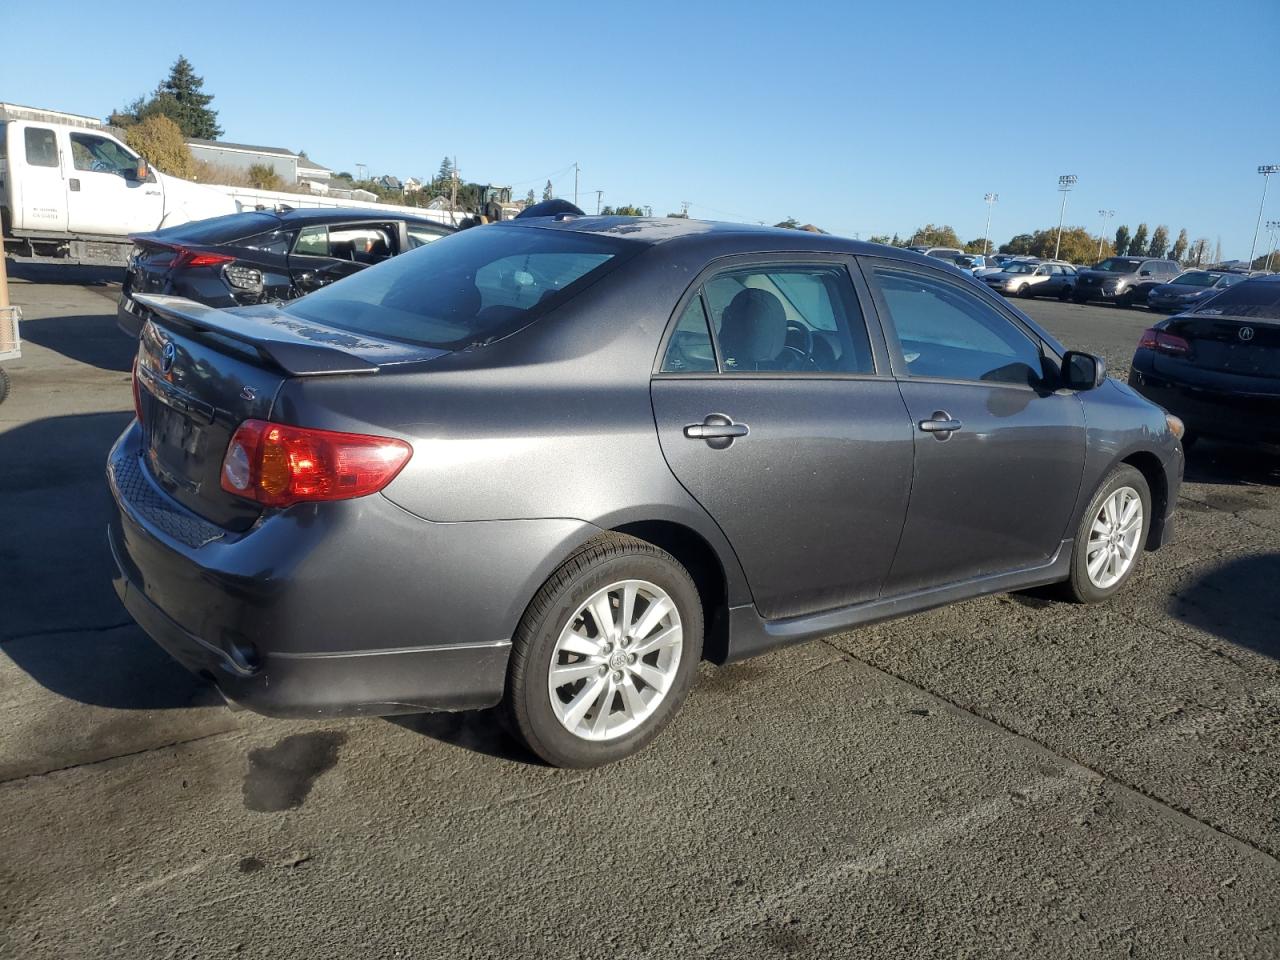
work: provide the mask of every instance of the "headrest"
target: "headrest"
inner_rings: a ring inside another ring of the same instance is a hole
[[[772,361],[781,353],[786,341],[786,312],[780,300],[771,292],[754,288],[747,288],[735,295],[723,314],[720,333],[721,348],[726,358],[734,360],[740,366]]]

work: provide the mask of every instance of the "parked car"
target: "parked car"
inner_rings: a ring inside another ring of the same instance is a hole
[[[1071,295],[1077,280],[1076,268],[1068,264],[1056,262],[1010,262],[1001,272],[984,274],[979,278],[990,287],[1008,296],[1031,298],[1039,296],[1055,296],[1065,300]]]
[[[1016,262],[1039,262],[1037,258],[1019,255],[998,254],[987,256],[987,266],[975,271],[975,275],[981,277],[989,274],[1001,272],[1008,264]]]
[[[1280,274],[1245,278],[1180,315],[1160,320],[1143,333],[1133,359],[1129,381],[1134,389],[1186,421],[1188,443],[1197,436],[1212,436],[1249,443],[1280,444]]]
[[[965,256],[964,252],[958,248],[936,247],[927,247],[922,249],[914,248],[910,248],[918,252],[922,252],[924,255],[953,262],[955,262],[956,258]]]
[[[1128,256],[1114,256],[1106,259],[1086,270],[1081,270],[1071,298],[1077,303],[1092,301],[1112,302],[1125,307],[1145,303],[1149,292],[1157,286],[1172,281],[1181,271],[1177,263],[1171,260]]]
[[[135,369],[136,416],[108,455],[108,476],[118,511],[109,533],[123,603],[148,633],[190,669],[210,675],[229,698],[266,714],[307,717],[489,707],[500,703],[532,750],[555,765],[590,766],[622,758],[648,743],[679,708],[704,657],[720,663],[967,597],[1058,582],[1078,601],[1105,601],[1126,583],[1142,551],[1165,543],[1182,471],[1178,421],[1104,374],[1102,359],[1067,349],[1011,305],[931,258],[826,235],[675,219],[585,217],[518,220],[464,231],[341,280],[291,303],[216,310],[175,296],[137,295],[155,317],[143,328]]]
[[[1245,279],[1245,275],[1235,273],[1199,270],[1192,270],[1183,273],[1167,284],[1162,284],[1152,289],[1147,298],[1148,307],[1154,311],[1170,313],[1178,313],[1214,296],[1220,291]]]
[[[964,255],[954,258],[953,263],[964,272],[972,275],[976,275],[978,271],[986,268],[987,260],[983,255],[969,254]]]
[[[454,228],[426,219],[417,219],[377,210],[295,209],[277,212],[242,212],[130,236],[134,246],[128,261],[117,310],[117,323],[124,332],[136,337],[149,314],[134,298],[137,293],[156,293],[185,297],[210,306],[225,307],[291,300],[398,254],[453,233]]]

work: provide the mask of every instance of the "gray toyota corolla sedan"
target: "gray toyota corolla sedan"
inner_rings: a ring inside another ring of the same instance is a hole
[[[478,227],[385,262],[287,305],[216,310],[182,299],[152,296],[135,366],[136,417],[109,454],[108,478],[120,511],[109,532],[122,601],[146,631],[186,666],[214,680],[229,699],[269,715],[382,714],[504,706],[514,728],[549,763],[588,767],[625,757],[650,741],[683,703],[702,657],[718,663],[973,596],[1058,582],[1079,601],[1102,601],[1122,587],[1142,553],[1167,541],[1182,468],[1179,421],[1104,374],[1099,358],[1067,350],[1003,299],[930,257],[825,235],[684,220],[557,217]]]

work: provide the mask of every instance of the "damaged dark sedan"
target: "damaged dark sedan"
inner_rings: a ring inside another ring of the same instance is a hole
[[[1181,422],[1106,375],[1100,358],[1068,350],[1005,300],[929,257],[826,235],[687,220],[556,216],[474,228],[379,264],[291,303],[217,310],[177,297],[137,295],[149,313],[134,367],[137,415],[111,451],[106,469],[119,512],[109,531],[120,597],[142,628],[190,669],[212,679],[229,699],[266,714],[305,717],[482,708],[499,705],[533,751],[552,764],[586,767],[621,759],[649,743],[683,703],[703,658],[719,663],[971,597],[1055,583],[1078,602],[1101,602],[1123,588],[1144,552],[1165,544],[1182,472]]]

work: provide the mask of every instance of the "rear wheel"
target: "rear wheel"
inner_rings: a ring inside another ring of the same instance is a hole
[[[1058,296],[1060,301],[1066,302],[1069,299],[1074,299],[1072,296],[1072,288],[1068,285],[1064,285],[1059,292]]]
[[[684,702],[701,657],[704,621],[699,594],[687,571],[670,555],[650,543],[619,535],[609,535],[590,542],[550,576],[529,607],[514,636],[505,705],[513,727],[538,756],[556,766],[583,768],[614,762],[640,750],[656,736]]]
[[[1095,603],[1107,599],[1119,590],[1131,575],[1146,541],[1151,516],[1151,497],[1147,481],[1136,468],[1123,464],[1112,472],[1098,489],[1083,516],[1074,541],[1070,576],[1066,586],[1071,597],[1082,603]]]

